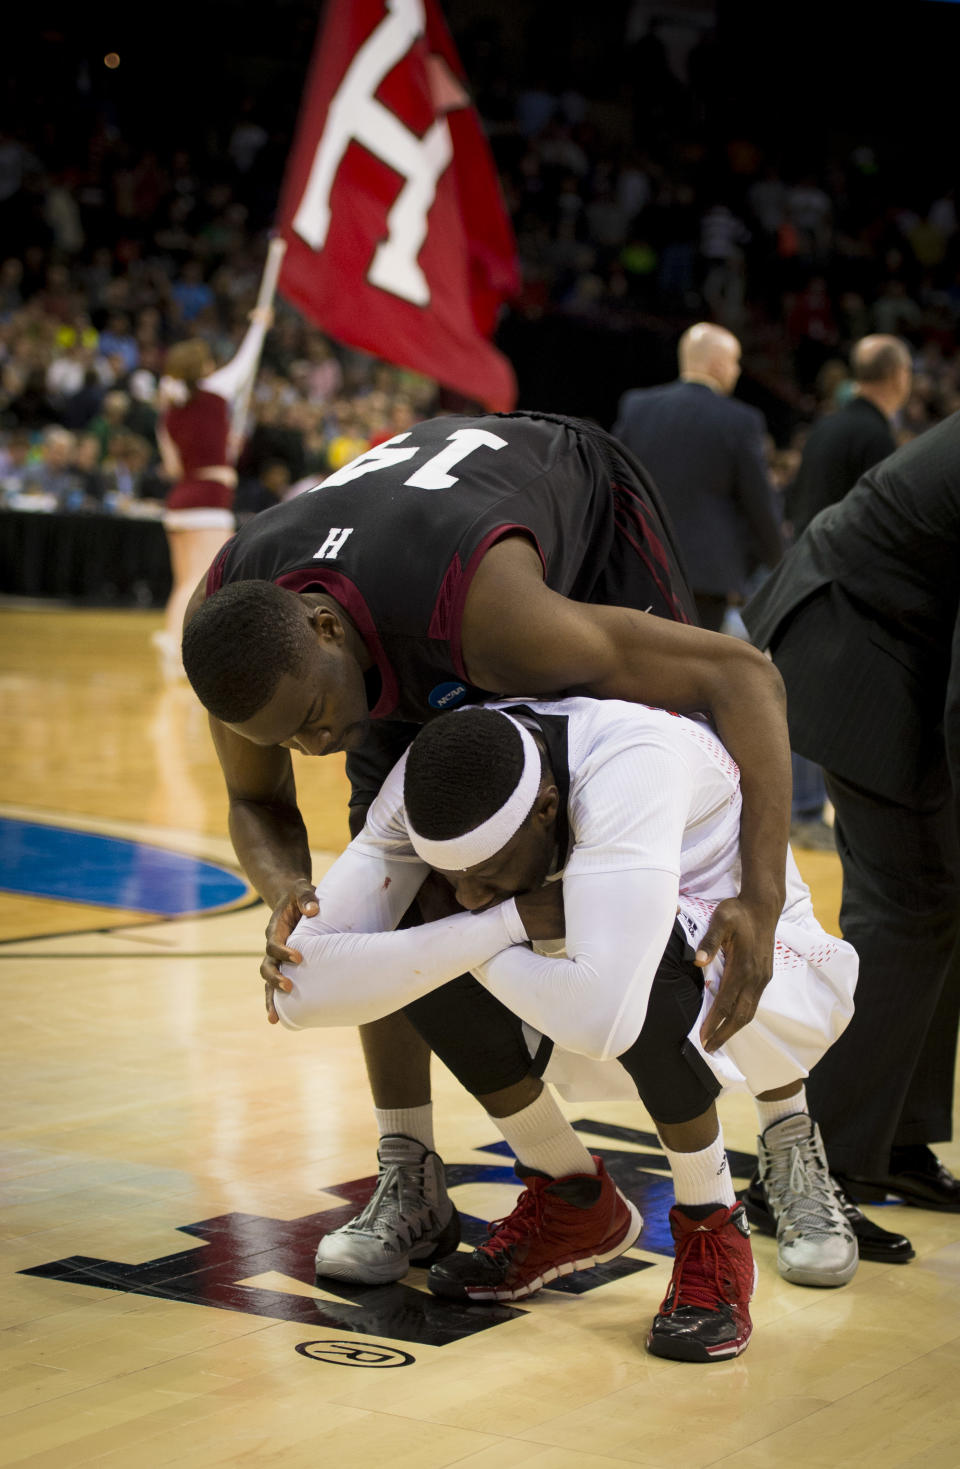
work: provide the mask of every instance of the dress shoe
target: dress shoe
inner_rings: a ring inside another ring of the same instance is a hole
[[[909,1239],[904,1236],[881,1228],[866,1217],[849,1196],[838,1178],[834,1175],[836,1191],[844,1213],[856,1237],[860,1259],[885,1264],[907,1263],[915,1257],[915,1251]],[[747,1188],[738,1196],[744,1204],[750,1225],[760,1233],[775,1236],[777,1228],[775,1219],[769,1209],[758,1177],[756,1173]]]
[[[890,1172],[869,1178],[835,1175],[846,1192],[857,1202],[877,1202],[893,1195],[911,1207],[944,1212],[960,1212],[960,1182],[929,1148],[922,1146],[897,1147],[891,1151]]]

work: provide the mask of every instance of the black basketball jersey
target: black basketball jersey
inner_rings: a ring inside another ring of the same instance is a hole
[[[224,547],[208,573],[207,592],[241,579],[267,579],[297,592],[322,591],[336,599],[356,625],[374,659],[383,682],[371,717],[420,722],[483,693],[470,687],[459,641],[463,608],[476,567],[493,544],[509,534],[524,533],[537,547],[548,587],[574,600],[630,605],[678,620],[690,620],[690,597],[670,530],[650,480],[626,452],[599,429],[571,420],[523,413],[431,419],[369,450],[310,491],[257,515]]]

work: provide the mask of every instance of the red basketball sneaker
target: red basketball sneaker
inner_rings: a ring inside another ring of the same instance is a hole
[[[617,1191],[600,1158],[596,1158],[597,1175],[580,1174],[551,1179],[539,1174],[522,1175],[526,1186],[510,1216],[491,1224],[486,1242],[470,1253],[455,1253],[431,1267],[428,1273],[428,1286],[437,1295],[475,1301],[510,1301],[529,1296],[554,1279],[607,1262],[619,1256],[635,1242],[644,1223],[637,1209]]]
[[[671,1209],[669,1219],[675,1243],[675,1263],[670,1285],[647,1338],[646,1347],[653,1354],[678,1360],[705,1362],[739,1355],[747,1346],[753,1329],[748,1306],[755,1288],[757,1274],[749,1238],[749,1227],[742,1203],[729,1208],[722,1206],[704,1218],[692,1218],[677,1205]]]

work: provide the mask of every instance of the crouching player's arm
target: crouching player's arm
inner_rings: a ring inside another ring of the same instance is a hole
[[[302,954],[302,963],[281,966],[288,993],[268,984],[267,1002],[288,1029],[360,1024],[386,1016],[516,943],[526,942],[526,934],[511,900],[481,913],[462,912],[421,926],[394,931],[431,870],[415,854],[407,836],[402,807],[403,760],[390,775],[370,809],[364,829],[327,873],[317,890],[318,914],[302,920],[288,942]]]
[[[319,915],[301,921],[290,941],[302,954],[301,964],[281,967],[292,986],[290,992],[273,991],[272,1001],[281,1022],[289,1029],[364,1024],[392,1013],[527,937],[512,901],[476,914],[464,912],[417,927],[391,931],[415,896],[428,870],[419,864],[380,863],[348,848],[318,888]]]
[[[519,947],[501,954],[474,972],[503,1004],[564,1049],[602,1060],[620,1055],[635,1042],[643,1026],[654,979],[676,918],[683,836],[692,801],[692,776],[683,749],[661,731],[599,762],[595,756],[588,778],[573,782],[569,817],[577,838],[563,873],[566,958],[545,957]],[[517,897],[518,911],[533,939],[552,936],[536,930],[545,917],[535,895]]]
[[[504,1005],[564,1049],[601,1060],[620,1055],[634,1043],[642,1028],[654,979],[677,912],[678,878],[675,872],[647,869],[565,875],[563,883],[567,958],[544,957],[518,945],[503,951],[473,972]],[[532,937],[547,937],[535,895],[516,899],[518,912]]]

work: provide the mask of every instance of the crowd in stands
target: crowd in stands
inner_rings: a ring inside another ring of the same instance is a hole
[[[899,425],[906,438],[960,407],[956,346],[960,311],[960,229],[952,180],[892,193],[882,151],[864,145],[791,164],[745,136],[718,140],[711,126],[711,37],[692,48],[680,74],[653,26],[631,50],[630,84],[601,99],[541,82],[511,87],[484,37],[463,38],[463,56],[495,154],[522,261],[523,290],[510,309],[530,322],[547,315],[585,316],[621,331],[652,324],[674,339],[692,320],[711,319],[731,328],[743,342],[745,369],[790,405],[793,433],[770,447],[773,473],[782,485],[795,469],[805,425],[849,394],[849,344],[871,331],[899,335],[914,352],[915,386]],[[234,125],[192,149],[165,150],[159,125],[152,148],[133,147],[107,116],[96,116],[70,152],[0,133],[0,389],[0,505],[150,512],[166,492],[155,441],[155,398],[168,346],[182,338],[203,337],[219,363],[229,358],[244,331],[256,291],[283,160],[251,105]],[[334,343],[280,302],[254,393],[236,506],[242,516],[319,479],[366,447],[445,405],[437,384]]]

